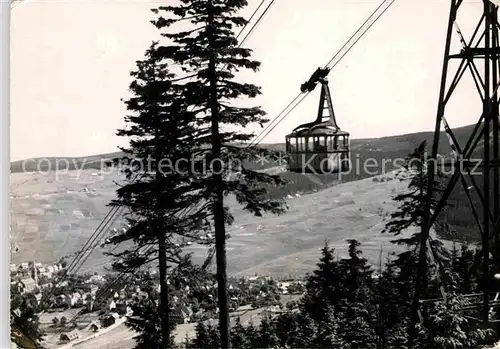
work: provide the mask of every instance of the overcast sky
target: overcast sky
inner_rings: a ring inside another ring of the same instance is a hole
[[[158,33],[149,21],[154,17],[149,9],[163,3],[137,0],[27,0],[12,9],[11,26],[11,160],[50,156],[82,156],[114,151],[125,141],[115,136],[116,129],[122,127],[125,110],[120,98],[126,97],[130,78],[129,73],[150,43],[158,37]],[[330,83],[338,124],[355,138],[367,138],[414,132],[432,129],[435,117],[449,4],[450,0],[397,0],[388,11],[330,74]],[[278,0],[247,44],[254,52],[254,57],[263,65],[257,74],[246,74],[244,79],[262,86],[263,95],[254,101],[266,110],[271,118],[281,111],[299,91],[300,86],[318,66],[324,65],[381,2],[377,0]],[[480,106],[471,79],[465,79],[448,110],[448,120],[452,127],[474,123],[479,118]],[[263,141],[282,142],[284,137],[295,125],[315,119],[319,92],[318,88]],[[479,0],[466,0],[458,23],[465,35],[472,32],[482,6]],[[261,0],[249,0],[249,15]]]

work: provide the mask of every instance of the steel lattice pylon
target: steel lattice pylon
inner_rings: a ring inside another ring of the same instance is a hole
[[[429,158],[428,175],[429,176],[427,202],[422,225],[422,235],[414,305],[412,315],[412,328],[416,323],[418,308],[424,276],[426,272],[427,249],[430,229],[441,212],[457,184],[463,185],[479,232],[482,238],[483,270],[484,278],[483,282],[482,311],[484,321],[488,321],[490,302],[489,296],[491,277],[489,268],[491,251],[498,264],[500,255],[491,250],[493,246],[500,247],[500,213],[499,152],[499,102],[498,97],[500,65],[500,56],[498,10],[498,4],[483,0],[483,11],[479,17],[475,30],[470,38],[465,38],[459,28],[456,19],[464,0],[452,0],[448,25],[442,74],[432,151]],[[471,74],[482,104],[482,112],[471,135],[465,145],[458,142],[446,119],[446,107],[457,86],[466,72]],[[442,125],[458,161],[444,191],[438,192],[431,186],[435,179]],[[470,171],[477,166],[481,169],[482,183],[478,183]],[[451,48],[453,40],[459,40],[462,46],[460,52],[453,53]],[[459,62],[458,69],[453,73],[450,62],[454,60]],[[477,207],[472,200],[472,194],[476,195],[482,207]],[[431,212],[431,202],[434,198],[438,200],[438,206]],[[484,148],[478,152],[478,144]],[[474,188],[474,193],[469,190]]]

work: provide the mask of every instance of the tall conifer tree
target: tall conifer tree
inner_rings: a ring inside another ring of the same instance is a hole
[[[194,115],[187,111],[187,105],[181,94],[183,88],[175,84],[175,75],[169,69],[166,62],[158,53],[158,43],[153,43],[147,51],[144,60],[137,62],[137,69],[130,74],[135,80],[130,84],[131,97],[125,101],[129,115],[125,117],[126,127],[118,131],[117,135],[129,138],[129,148],[122,148],[125,157],[118,159],[120,165],[124,165],[127,183],[117,190],[117,199],[111,202],[111,206],[125,208],[129,228],[112,237],[108,243],[124,246],[131,241],[135,246],[116,253],[109,253],[120,260],[113,265],[117,270],[130,272],[141,266],[154,261],[158,261],[161,290],[159,304],[160,323],[163,335],[161,348],[167,348],[172,325],[169,322],[169,308],[167,278],[168,264],[178,264],[181,260],[181,248],[178,243],[181,236],[196,239],[199,232],[206,227],[203,223],[208,213],[202,210],[186,213],[188,208],[199,203],[201,198],[192,185],[193,177],[189,170],[193,151],[193,135],[195,124]]]
[[[236,14],[247,5],[247,0],[181,0],[178,6],[163,6],[153,11],[159,15],[154,24],[161,29],[169,42],[160,49],[162,56],[172,62],[191,79],[184,81],[184,100],[191,106],[196,119],[197,128],[193,133],[200,148],[197,156],[207,162],[203,169],[204,177],[197,182],[201,192],[210,204],[216,239],[216,249],[219,311],[222,347],[230,348],[227,284],[227,267],[225,246],[226,234],[225,225],[232,222],[233,218],[224,204],[224,194],[233,193],[245,209],[259,216],[265,211],[279,213],[283,211],[283,202],[267,199],[264,195],[266,191],[262,184],[281,184],[280,176],[272,176],[247,169],[242,165],[250,152],[239,144],[251,139],[253,135],[243,131],[250,123],[263,124],[268,121],[260,107],[245,107],[238,104],[241,99],[257,97],[261,90],[253,84],[239,82],[234,74],[241,69],[258,70],[260,63],[250,59],[251,51],[239,46],[234,30],[245,25],[247,21]],[[228,176],[235,171],[239,172],[237,177]]]

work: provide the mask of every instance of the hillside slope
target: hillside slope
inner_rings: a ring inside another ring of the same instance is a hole
[[[106,206],[115,195],[116,186],[115,181],[120,181],[120,176],[116,171],[107,175],[101,175],[100,168],[103,159],[117,157],[119,152],[82,158],[53,158],[41,161],[36,159],[24,162],[24,171],[22,162],[12,163],[11,190],[12,237],[20,251],[12,255],[13,262],[30,259],[50,261],[79,249],[104,217],[108,210]],[[297,252],[309,250],[313,255],[318,241],[330,235],[343,236],[336,230],[358,225],[354,218],[360,219],[358,234],[366,228],[363,224],[376,218],[359,217],[352,212],[351,221],[336,217],[336,204],[334,197],[341,191],[351,192],[355,204],[346,207],[354,207],[358,204],[373,205],[368,200],[373,200],[387,210],[382,202],[389,202],[394,183],[375,183],[370,180],[352,182],[372,176],[376,173],[386,173],[393,169],[389,162],[385,169],[379,168],[368,174],[362,166],[342,177],[343,184],[337,187],[331,187],[339,182],[332,176],[307,175],[285,172],[281,174],[291,182],[284,188],[272,191],[274,196],[285,196],[297,193],[320,191],[294,200],[289,213],[283,217],[295,216],[294,220],[286,224],[279,223],[280,217],[275,225],[285,225],[275,235],[279,237],[283,235],[290,239],[298,238],[297,246],[293,247],[293,242],[284,243],[284,255],[292,255]],[[405,158],[424,138],[431,143],[432,133],[425,132],[377,139],[351,140],[352,159],[360,158],[360,163],[370,158],[381,164],[383,159]],[[457,229],[460,236],[474,241],[478,235],[474,226],[474,221],[463,191],[459,186],[450,199],[457,206],[441,217]],[[303,224],[300,219],[304,218],[294,207],[312,214],[323,210],[323,214],[315,218],[326,226],[319,230],[312,247],[303,241],[304,230],[295,227]],[[471,125],[454,130],[460,142],[464,144],[472,129]],[[54,168],[57,161],[61,164],[69,164],[78,170],[71,171],[45,172],[49,168]],[[108,262],[101,258],[102,250],[89,257],[97,264],[103,265]],[[252,265],[261,264],[264,269],[268,268],[266,259],[277,256],[265,257],[266,253],[263,249],[263,259],[256,259]],[[257,169],[273,167],[278,164],[271,161],[263,164],[254,162],[252,166]],[[447,139],[443,135],[440,150],[442,154],[450,153]],[[352,191],[358,185],[369,187],[364,193]],[[283,145],[262,145],[279,151],[283,149]],[[248,266],[235,266],[234,272],[248,270]],[[289,235],[283,234],[282,229],[294,231]],[[371,194],[372,189],[377,195]],[[121,227],[118,221],[116,227]],[[262,218],[266,220],[276,218]]]
[[[268,216],[256,218],[241,210],[233,199],[227,202],[235,217],[235,225],[229,227],[228,232],[231,236],[227,244],[229,273],[234,274],[273,274],[277,275],[300,274],[313,269],[319,255],[319,249],[328,238],[341,256],[345,253],[346,239],[357,239],[363,243],[363,251],[372,263],[378,263],[381,247],[386,254],[395,248],[388,242],[391,237],[380,234],[384,224],[383,218],[396,207],[390,196],[405,189],[407,183],[397,180],[375,182],[371,178],[335,186],[307,195],[298,196],[288,200],[289,211],[281,216]],[[56,179],[54,174],[44,176],[33,173],[12,174],[12,241],[20,250],[12,255],[12,263],[18,263],[25,260],[51,261],[81,248],[107,212],[106,204],[113,198],[116,185],[113,181],[120,181],[118,174],[101,177],[90,169],[78,172],[72,171]],[[90,257],[85,265],[84,270],[95,270],[108,264],[109,260],[102,255],[103,250],[97,249]],[[195,260],[201,261],[207,252],[204,247],[193,247]],[[120,229],[120,221],[112,225]]]

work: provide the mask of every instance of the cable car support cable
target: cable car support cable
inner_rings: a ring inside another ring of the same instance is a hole
[[[389,8],[391,7],[395,0],[384,0],[370,15],[349,39],[344,44],[327,63],[323,68],[329,70],[333,69],[368,31]],[[282,121],[307,97],[311,91],[301,91],[266,127],[250,144],[255,146],[262,142],[265,137],[276,128],[278,124]],[[303,97],[299,100],[302,95]]]

